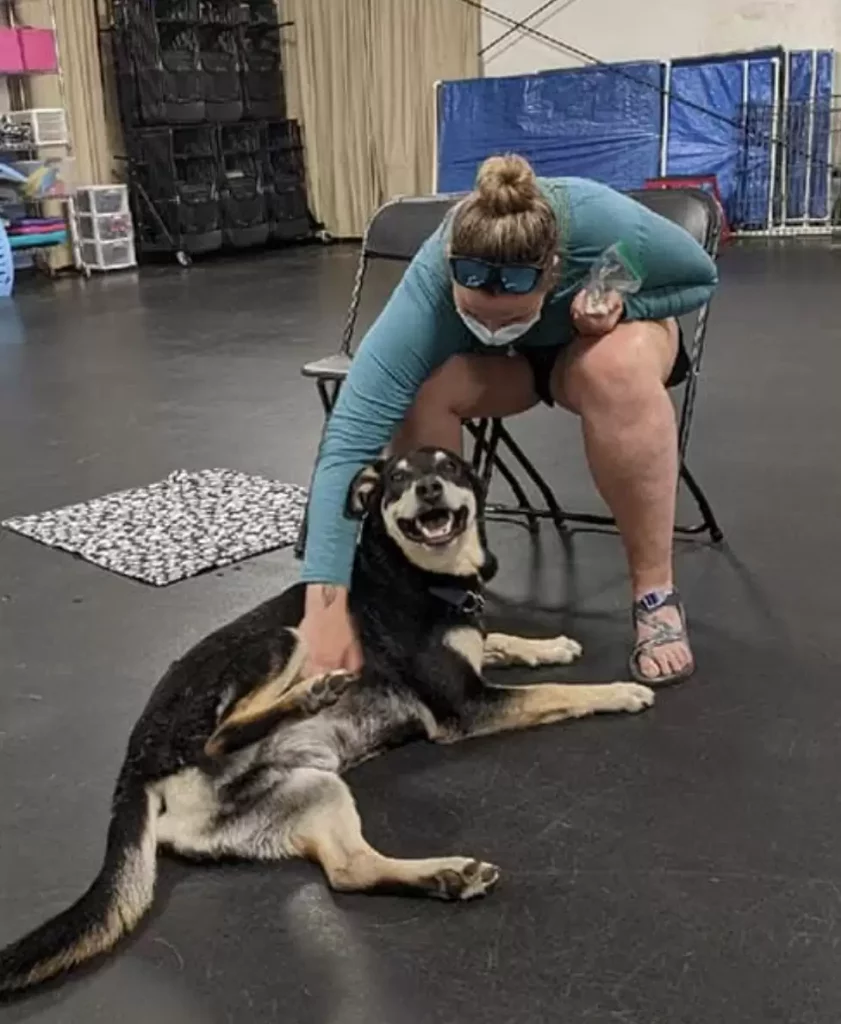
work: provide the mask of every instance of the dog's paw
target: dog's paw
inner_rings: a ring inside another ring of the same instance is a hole
[[[560,636],[537,641],[535,665],[565,665],[570,664],[581,656],[583,649],[580,643],[571,638],[564,636]]]
[[[618,712],[636,713],[645,710],[653,704],[655,699],[655,693],[650,687],[635,683],[627,682],[610,683],[607,688],[610,692],[608,698],[610,705],[609,709]]]
[[[445,900],[457,900],[466,901],[486,895],[497,883],[500,873],[499,868],[492,864],[468,858],[454,858],[427,880],[429,894]]]
[[[308,683],[306,692],[301,699],[302,707],[307,714],[314,715],[325,708],[334,705],[344,693],[352,682],[357,678],[356,674],[343,670],[336,670],[316,677]]]

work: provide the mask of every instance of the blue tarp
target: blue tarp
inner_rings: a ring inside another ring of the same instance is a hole
[[[734,226],[750,228],[764,227],[769,223],[774,125],[775,78],[774,61],[782,56],[781,49],[695,58],[673,62],[671,75],[666,170],[667,175],[716,175],[727,217]]]
[[[789,104],[786,116],[786,197],[785,210],[786,220],[793,223],[805,219],[808,195],[808,217],[818,220],[825,219],[829,214],[828,175],[831,137],[830,132],[833,62],[833,51],[793,51],[788,58],[788,84]]]
[[[744,88],[743,75],[744,62],[725,59],[707,63],[674,63],[672,67],[670,91],[666,175],[716,175],[723,203],[729,219],[734,220],[737,186],[737,174],[742,146],[741,114]]]
[[[821,51],[817,53],[815,92],[815,109],[812,139],[812,167],[809,212],[810,218],[819,220],[827,218],[829,214],[829,178],[831,131],[831,111],[833,76],[833,51]]]
[[[743,149],[740,168],[737,177],[737,200],[734,221],[742,228],[765,228],[769,223],[769,214],[772,202],[771,183],[774,130],[774,92],[775,80],[774,67],[771,60],[749,60],[747,64],[748,82],[748,108],[741,112],[744,119]]]
[[[788,56],[788,95],[789,101],[786,117],[785,152],[786,184],[785,217],[786,221],[796,221],[804,219],[809,142],[809,104],[811,99],[813,55],[811,51],[793,51]]]
[[[662,111],[662,66],[654,61],[555,71],[534,75],[446,82],[440,86],[438,117],[438,190],[443,192],[467,190],[473,185],[477,168],[485,157],[500,152],[518,152],[530,160],[539,174],[550,176],[572,175],[593,178],[619,189],[637,188],[658,172]]]

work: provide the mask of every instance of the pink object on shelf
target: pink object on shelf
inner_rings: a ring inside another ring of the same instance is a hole
[[[24,69],[23,55],[20,38],[17,30],[3,26],[0,30],[0,73],[7,74],[20,74]]]
[[[58,66],[55,33],[52,29],[21,28],[17,30],[20,38],[20,46],[23,56],[23,65],[26,72],[55,72]]]

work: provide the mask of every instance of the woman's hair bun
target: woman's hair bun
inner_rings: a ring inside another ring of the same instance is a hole
[[[479,203],[486,213],[499,217],[514,214],[524,213],[534,208],[535,202],[540,200],[541,196],[534,170],[526,159],[516,154],[510,154],[503,156],[496,156],[486,159],[481,166],[477,175],[476,188]]]

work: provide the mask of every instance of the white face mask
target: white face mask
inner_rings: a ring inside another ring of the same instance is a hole
[[[459,311],[459,315],[467,327],[482,344],[489,346],[496,346],[503,347],[511,344],[530,330],[540,319],[540,312],[527,321],[509,324],[494,332],[484,324],[468,314]]]

